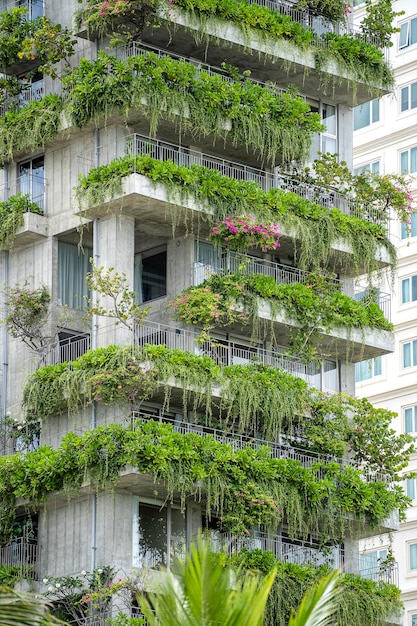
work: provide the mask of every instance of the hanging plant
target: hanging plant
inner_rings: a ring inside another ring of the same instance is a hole
[[[209,239],[216,245],[220,247],[226,243],[229,250],[242,251],[254,247],[259,247],[264,252],[277,249],[280,245],[279,241],[280,235],[277,224],[273,224],[260,223],[257,219],[255,215],[241,216],[236,214],[233,216],[228,216],[218,224],[213,227],[209,235]]]

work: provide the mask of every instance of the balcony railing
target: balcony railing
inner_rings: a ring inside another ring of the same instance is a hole
[[[216,259],[215,265],[198,262],[194,263],[193,284],[198,285],[214,274],[226,274],[230,273],[249,274],[261,274],[272,278],[279,284],[288,284],[301,283],[306,284],[311,273],[297,268],[277,263],[265,259],[229,252]],[[354,290],[352,286],[348,285],[335,278],[328,278],[328,286],[331,291],[340,291],[355,299],[355,292],[360,291],[362,297],[357,300],[365,304],[370,303],[366,295],[369,289],[358,286]],[[385,318],[390,322],[391,314],[391,295],[375,289],[374,300],[380,308]]]
[[[153,345],[165,345],[169,349],[178,349],[208,356],[221,366],[257,363],[264,365],[269,365],[278,369],[283,369],[287,372],[306,381],[311,386],[326,391],[335,392],[339,391],[338,369],[334,361],[324,360],[321,367],[314,363],[306,364],[296,358],[287,356],[278,351],[270,351],[258,346],[247,346],[217,338],[204,342],[201,347],[198,342],[198,333],[158,323],[148,322],[146,324],[137,326],[134,333],[134,341],[136,346]]]
[[[280,88],[271,82],[267,83],[248,77],[240,75],[236,78],[231,76],[225,69],[202,62],[197,59],[178,54],[144,43],[132,42],[122,49],[121,55],[123,59],[143,55],[152,52],[160,58],[169,57],[175,60],[180,60],[189,63],[194,66],[197,72],[204,72],[211,76],[219,76],[225,81],[229,82],[248,81],[256,85],[267,88],[274,91],[278,94],[285,94],[285,89]]]
[[[0,116],[4,116],[6,112],[20,109],[27,105],[31,101],[37,101],[41,99],[45,96],[45,84],[44,80],[39,80],[29,85],[25,86],[19,94],[19,95],[6,99],[0,106]]]
[[[4,566],[12,568],[17,568],[17,570],[24,578],[36,578],[37,548],[37,541],[24,538],[18,538],[0,547],[0,566]]]
[[[117,142],[100,146],[98,153],[99,163],[103,165],[110,162],[114,159],[126,156],[141,156],[148,155],[155,159],[163,161],[170,161],[179,166],[199,165],[218,172],[236,180],[256,183],[264,192],[273,189],[281,189],[286,192],[293,192],[328,209],[336,208],[343,213],[349,215],[372,222],[387,225],[387,217],[385,211],[377,211],[372,208],[362,209],[357,202],[332,189],[326,189],[279,172],[276,170],[272,173],[246,164],[225,159],[186,148],[176,144],[153,139],[147,136],[134,133]],[[94,166],[95,158],[93,154],[79,155],[78,161],[81,166],[81,174],[86,174]]]
[[[44,177],[32,174],[20,177],[12,184],[7,184],[0,187],[0,202],[8,200],[12,196],[20,195],[29,197],[29,201],[37,205],[44,214],[45,210],[45,203],[46,181]],[[30,212],[30,207],[27,208]]]
[[[151,420],[172,425],[175,432],[182,434],[195,434],[202,437],[210,436],[220,443],[228,445],[235,451],[250,447],[256,450],[264,446],[269,447],[273,459],[290,459],[298,462],[305,468],[311,468],[313,464],[322,462],[326,463],[335,462],[343,467],[352,466],[352,461],[348,458],[338,458],[332,455],[320,454],[311,451],[307,453],[305,449],[295,447],[282,437],[282,441],[272,441],[250,436],[240,433],[221,430],[195,423],[186,422],[163,415],[148,414],[140,411],[133,411],[131,415],[131,426],[134,431],[136,422],[146,423]],[[364,482],[383,482],[387,485],[391,484],[391,479],[380,472],[374,472],[365,467],[359,471]],[[321,469],[316,469],[317,477],[322,478],[324,474]]]
[[[275,558],[292,563],[303,565],[318,566],[325,565],[335,569],[341,568],[347,573],[355,573],[372,580],[398,585],[398,563],[394,563],[385,565],[383,561],[375,563],[373,567],[367,566],[363,569],[360,555],[354,555],[338,546],[329,546],[321,547],[292,540],[283,536],[275,536],[255,531],[252,536],[244,537],[236,537],[229,533],[213,533],[213,546],[231,555],[246,549],[250,550],[257,549],[273,552]]]

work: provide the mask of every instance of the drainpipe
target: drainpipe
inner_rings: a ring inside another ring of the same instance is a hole
[[[97,566],[96,560],[97,544],[97,492],[91,495],[91,564],[90,568],[92,572]],[[94,218],[93,223],[93,258],[95,267],[99,267],[99,260],[100,256],[99,251],[99,218]],[[92,332],[91,345],[92,349],[97,349],[98,321],[98,316],[93,313],[92,322]],[[95,166],[99,166],[99,129],[95,129],[94,141],[95,149]],[[92,402],[91,425],[91,429],[95,429],[97,425],[96,408],[96,403]],[[92,302],[94,308],[97,303],[97,294],[94,290],[92,293]]]
[[[2,431],[2,454],[6,455],[7,431],[5,421],[7,413],[7,406],[8,364],[8,334],[6,324],[3,322],[2,333],[2,386],[1,391]],[[9,273],[9,251],[5,250],[3,254],[3,290],[8,289]],[[7,162],[4,166],[4,186],[6,195],[8,196],[8,166]],[[6,315],[6,306],[5,308],[6,296],[5,291],[3,291],[2,302],[3,315]]]

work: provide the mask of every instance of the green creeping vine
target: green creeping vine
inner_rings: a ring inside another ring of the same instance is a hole
[[[390,425],[395,413],[373,407],[366,399],[356,399],[340,394],[328,395],[308,388],[305,381],[278,368],[258,363],[220,367],[211,358],[180,350],[170,350],[163,346],[147,345],[133,353],[131,348],[111,346],[90,351],[73,362],[39,368],[29,379],[24,391],[24,405],[27,415],[28,425],[41,422],[65,411],[72,412],[94,400],[103,404],[120,403],[122,411],[137,409],[145,399],[162,390],[165,397],[164,406],[169,411],[172,387],[181,386],[184,416],[191,414],[194,423],[277,442],[284,431],[288,440],[295,437],[294,444],[308,451],[334,458],[344,458],[349,449],[350,465],[360,468],[366,465],[367,471],[384,474],[390,481],[403,480],[400,474],[414,448],[412,435],[406,434],[397,435]],[[213,387],[220,389],[220,397],[212,398]],[[217,347],[212,344],[213,355]]]
[[[303,159],[307,156],[313,135],[323,128],[318,114],[311,112],[309,105],[303,98],[255,84],[248,80],[227,81],[218,75],[211,75],[187,62],[149,52],[121,61],[100,51],[97,60],[81,59],[80,64],[63,81],[68,91],[68,105],[74,125],[82,127],[90,121],[105,118],[116,109],[126,116],[132,111],[139,112],[149,119],[151,136],[155,134],[161,120],[167,119],[178,124],[180,132],[187,131],[200,138],[210,135],[223,141],[228,137],[234,145],[243,143],[247,148],[251,146],[264,159],[274,165],[280,157],[285,161],[293,159]]]
[[[238,181],[203,166],[192,165],[188,167],[175,165],[172,161],[160,161],[148,155],[122,157],[109,164],[92,169],[87,176],[81,177],[76,192],[78,202],[87,215],[88,209],[121,194],[123,189],[123,178],[135,172],[147,176],[155,183],[163,183],[173,201],[178,202],[178,197],[183,200],[192,198],[208,220],[216,222],[232,214],[255,214],[258,219],[267,222],[279,222],[279,226],[285,226],[292,235],[297,256],[297,265],[302,268],[332,267],[336,261],[343,262],[343,257],[336,259],[332,245],[341,240],[346,240],[353,250],[353,258],[349,256],[349,269],[352,265],[363,273],[369,273],[379,268],[375,258],[382,245],[386,250],[394,267],[396,260],[396,250],[387,237],[386,227],[359,218],[347,215],[334,208],[330,210],[300,196],[277,189],[265,192],[254,182]]]
[[[385,319],[379,306],[372,298],[359,302],[354,300],[337,289],[331,281],[312,273],[306,277],[304,283],[278,284],[273,277],[260,274],[247,274],[243,265],[242,273],[219,275],[212,276],[199,285],[190,287],[177,296],[172,303],[175,319],[184,323],[198,325],[206,332],[215,327],[228,326],[235,321],[242,327],[249,319],[252,323],[252,337],[261,336],[261,321],[258,317],[258,310],[260,299],[269,303],[271,307],[271,321],[280,313],[284,312],[298,327],[292,332],[290,343],[291,354],[308,361],[320,354],[320,334],[329,332],[340,327],[349,329],[358,328],[363,332],[368,328],[392,331],[394,326]],[[216,298],[211,307],[207,306],[208,298]],[[243,307],[243,313],[238,310]]]
[[[345,35],[338,35],[330,32],[321,37],[314,34],[312,30],[292,20],[290,16],[256,4],[250,4],[244,0],[173,0],[175,5],[199,17],[201,24],[200,31],[195,36],[200,39],[208,38],[204,33],[209,23],[215,27],[218,20],[224,22],[234,22],[242,29],[243,39],[248,49],[254,33],[262,35],[268,44],[273,40],[285,40],[290,41],[305,50],[314,44],[316,52],[316,69],[323,74],[329,62],[336,60],[342,70],[347,72],[353,88],[360,82],[364,82],[371,96],[379,96],[382,88],[391,89],[394,84],[393,72],[385,60],[383,51],[363,39]]]
[[[321,577],[327,574],[329,570],[328,566],[315,567],[284,562],[275,559],[272,552],[264,552],[260,550],[246,550],[236,555],[232,560],[233,565],[245,569],[253,570],[265,574],[276,566],[277,573],[268,600],[264,621],[265,626],[287,626],[289,617],[293,608],[298,606],[306,591],[312,586],[316,584]],[[387,622],[389,617],[402,614],[403,606],[400,597],[400,590],[394,585],[362,578],[353,574],[341,574],[340,584],[342,591],[338,594],[337,607],[337,612],[334,619],[337,626],[380,626]]]
[[[166,487],[168,500],[179,499],[184,509],[187,498],[205,499],[207,515],[215,513],[221,518],[222,528],[244,535],[258,524],[264,524],[267,529],[276,529],[278,521],[285,520],[290,537],[304,537],[313,532],[340,542],[349,523],[347,516],[354,515],[360,527],[364,524],[376,527],[395,509],[403,511],[407,500],[400,486],[391,489],[382,482],[364,482],[359,471],[349,466],[342,467],[336,462],[317,462],[308,467],[293,459],[271,458],[269,449],[265,447],[255,450],[249,447],[234,452],[231,446],[217,442],[212,436],[201,437],[195,434],[182,434],[174,431],[171,425],[150,421],[146,423],[138,422],[133,430],[117,423],[99,427],[80,436],[70,432],[63,439],[58,449],[43,446],[33,452],[0,458],[0,490],[2,537],[12,532],[11,525],[18,497],[28,500],[32,510],[56,491],[77,492],[87,480],[99,488],[115,485],[121,473],[129,467],[153,476],[156,483],[161,483]]]
[[[0,245],[10,248],[13,244],[17,231],[24,223],[23,215],[27,212],[38,214],[43,214],[42,209],[35,203],[30,201],[29,195],[18,194],[10,197],[7,200],[0,202]]]

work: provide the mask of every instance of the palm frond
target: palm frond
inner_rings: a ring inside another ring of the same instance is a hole
[[[34,596],[18,592],[6,586],[0,586],[0,626],[56,626],[64,623],[53,617],[49,612],[47,604]]]
[[[297,613],[290,616],[289,626],[329,626],[333,623],[335,608],[335,599],[339,591],[336,586],[339,578],[339,572],[334,572],[329,575],[321,579],[317,585],[306,593],[298,609]]]

